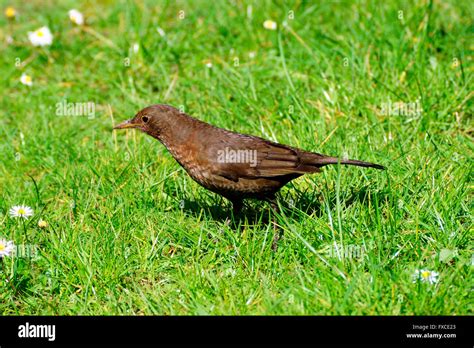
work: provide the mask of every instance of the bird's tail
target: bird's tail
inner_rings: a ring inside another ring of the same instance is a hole
[[[367,162],[356,160],[346,159],[348,160],[338,158],[336,157],[324,157],[318,159],[318,163],[322,166],[328,165],[331,164],[338,164],[338,163],[346,165],[351,165],[363,167],[368,167],[383,170],[387,169],[383,166],[378,164]]]
[[[356,160],[347,159],[343,159],[335,157],[332,157],[321,154],[309,152],[305,152],[301,154],[300,152],[303,164],[319,168],[327,165],[340,163],[340,164],[374,168],[382,170],[387,169],[383,166],[378,164]]]

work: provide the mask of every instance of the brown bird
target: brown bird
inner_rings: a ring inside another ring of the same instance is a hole
[[[188,115],[171,106],[158,104],[147,107],[138,112],[135,117],[114,127],[114,129],[136,128],[159,140],[168,150],[175,159],[198,184],[232,201],[234,213],[239,213],[243,204],[243,199],[254,198],[271,202],[272,208],[277,209],[275,194],[288,182],[307,173],[316,173],[321,171],[321,167],[331,164],[343,164],[384,169],[382,165],[355,160],[347,160],[306,151],[266,140],[256,136],[242,134],[213,126]],[[279,237],[275,233],[274,248]]]

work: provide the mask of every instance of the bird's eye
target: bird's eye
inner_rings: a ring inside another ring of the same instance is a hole
[[[142,116],[142,121],[145,123],[147,123],[149,119],[147,116]]]

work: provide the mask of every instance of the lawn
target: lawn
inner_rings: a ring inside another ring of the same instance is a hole
[[[473,313],[472,157],[473,15],[473,1],[378,2],[374,1],[196,1],[83,1],[0,1],[0,82],[2,93],[0,109],[0,239],[15,243],[17,251],[0,259],[0,313],[4,315],[128,315],[247,315],[464,315]],[[332,165],[319,174],[302,176],[285,187],[280,194],[281,213],[275,217],[284,232],[276,253],[271,249],[273,229],[269,204],[247,200],[242,217],[226,223],[232,211],[229,202],[197,185],[158,141],[134,130],[112,131],[112,127],[148,105],[167,103],[213,125],[325,154],[374,162],[387,166],[387,171]],[[27,34],[47,25],[53,36],[52,45],[33,46]],[[10,208],[20,205],[30,206],[35,213],[27,219],[11,216]],[[86,18],[83,25],[72,23],[67,13],[74,7]],[[67,108],[68,104],[93,106],[93,112]],[[17,12],[10,19],[3,13],[10,5]]]

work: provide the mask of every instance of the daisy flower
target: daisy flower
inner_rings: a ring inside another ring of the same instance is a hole
[[[25,219],[28,219],[28,217],[32,216],[34,212],[33,211],[30,207],[26,206],[15,206],[10,209],[9,213],[11,217],[21,217]]]
[[[431,271],[424,269],[419,269],[421,270],[416,270],[414,274],[413,275],[413,281],[414,283],[418,281],[425,282],[427,282],[431,284],[434,284],[438,282],[438,278],[439,274],[437,272]]]
[[[75,24],[78,25],[83,25],[84,23],[84,17],[82,13],[75,9],[72,9],[68,12],[70,20]]]
[[[31,76],[27,75],[28,74],[23,73],[20,78],[20,82],[25,85],[30,86],[33,84]]]
[[[12,241],[7,241],[4,239],[0,239],[0,258],[4,257],[5,256],[10,256],[13,251],[15,247],[15,246]]]
[[[271,20],[267,20],[263,23],[263,27],[268,30],[276,30],[277,28],[277,23]]]
[[[4,12],[5,16],[9,19],[12,19],[16,17],[16,12],[15,8],[14,8],[10,6],[6,8]]]
[[[46,228],[48,225],[49,224],[45,221],[41,219],[38,222],[38,227],[42,228]]]
[[[132,46],[132,49],[135,54],[136,54],[140,51],[139,50],[140,47],[138,43],[134,43]]]
[[[211,60],[210,62],[209,60],[205,62],[206,67],[210,69],[211,67],[212,69],[212,65],[213,67]]]
[[[33,46],[44,46],[51,45],[53,40],[53,36],[51,32],[48,27],[45,26],[40,28],[33,32],[28,32],[28,37]]]
[[[252,51],[251,53],[250,51],[248,55],[250,59],[254,59],[256,55],[256,53]]]

